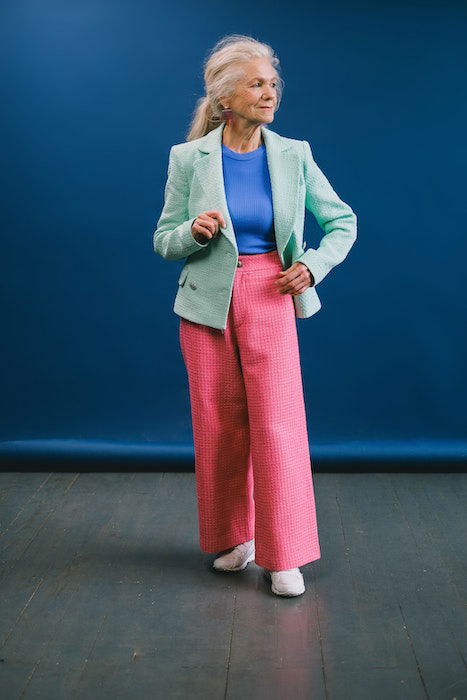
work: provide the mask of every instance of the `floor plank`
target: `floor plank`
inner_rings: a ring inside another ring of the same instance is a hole
[[[107,472],[64,473],[0,472],[0,582],[0,697],[99,700],[122,698],[204,699],[333,700],[456,699],[467,698],[465,586],[465,474],[317,473],[314,478],[322,558],[301,568],[308,589],[303,596],[287,599],[273,595],[260,567],[252,562],[245,571],[233,574],[216,572],[210,567],[214,556],[199,551],[195,479],[193,473]]]

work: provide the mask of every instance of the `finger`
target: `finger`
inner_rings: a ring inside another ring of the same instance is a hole
[[[225,220],[220,211],[218,210],[211,210],[204,212],[206,213],[219,222],[222,227],[226,226]]]
[[[301,277],[302,273],[300,272],[296,273],[296,267],[292,270],[286,271],[281,271],[286,275],[276,280],[276,284],[280,287],[287,285],[288,283]]]
[[[303,293],[306,289],[314,285],[310,284],[309,280],[306,280],[301,282],[301,283],[297,281],[295,284],[290,286],[288,291],[292,294],[295,295]]]
[[[226,226],[226,223],[224,218],[222,214],[219,210],[216,210],[214,213],[213,218],[216,218],[221,226],[224,227]]]
[[[289,292],[293,294],[301,293],[303,291],[310,285],[308,280],[301,273],[295,277],[283,278],[279,279],[281,280],[276,280],[280,293],[287,293]]]
[[[307,288],[311,286],[311,285],[308,284],[304,284],[297,288],[292,292],[291,292],[293,295],[297,295],[303,293]]]
[[[214,235],[216,232],[217,228],[217,224],[213,219],[208,216],[207,217],[204,213],[198,217],[197,218],[197,222],[199,222],[206,228]]]
[[[276,280],[275,283],[278,288],[281,289],[286,286],[289,282],[290,281],[290,277],[286,276],[288,277],[283,277]]]
[[[214,235],[215,234],[219,231],[219,224],[216,218],[207,214],[207,212],[205,212],[205,220],[210,227]]]
[[[292,266],[284,270],[279,271],[279,273],[284,279],[284,276],[289,275],[288,279],[293,279],[296,277],[297,273],[300,274],[301,270],[297,267]]]
[[[214,234],[212,233],[210,229],[197,219],[193,227],[195,231],[196,232],[201,233],[207,237],[212,238]]]
[[[295,287],[295,286],[288,288],[283,289],[278,293],[285,294],[289,293],[292,295],[300,294],[301,293],[306,289],[308,285],[304,285],[306,286]]]

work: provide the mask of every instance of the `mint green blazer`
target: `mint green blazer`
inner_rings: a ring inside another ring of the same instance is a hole
[[[223,178],[221,142],[224,122],[203,137],[171,146],[164,196],[164,205],[153,235],[153,250],[167,260],[187,259],[180,273],[173,308],[175,313],[190,320],[216,328],[225,330],[239,254],[234,231],[227,204]],[[272,192],[274,223],[277,251],[284,269],[297,261],[303,262],[313,274],[315,284],[298,295],[292,295],[296,317],[307,318],[321,309],[321,302],[315,288],[333,267],[345,259],[357,236],[357,218],[350,206],[340,199],[314,160],[308,141],[284,137],[261,124],[262,137],[265,144]],[[194,218],[204,210],[220,210],[226,222],[226,228],[203,244],[196,241],[191,232],[191,225]],[[324,233],[317,249],[307,247],[303,237],[305,208],[312,212]]]

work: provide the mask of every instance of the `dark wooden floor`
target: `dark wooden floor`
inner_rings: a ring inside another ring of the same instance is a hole
[[[214,556],[199,551],[194,473],[31,473],[1,472],[0,521],[1,525],[0,696],[4,700],[27,698],[102,700],[121,698],[163,699],[330,700],[467,699],[465,585],[466,520],[465,515],[466,476],[462,474],[314,474],[322,555],[321,560],[302,567],[307,589],[302,597],[286,599],[273,596],[260,568],[253,562],[243,573],[217,573],[210,567]]]

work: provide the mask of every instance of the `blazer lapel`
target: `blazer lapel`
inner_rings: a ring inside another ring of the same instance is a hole
[[[277,249],[281,257],[291,234],[295,216],[300,173],[298,154],[294,151],[286,139],[262,125],[261,129],[266,151],[272,194],[275,232]],[[222,135],[224,122],[199,140],[198,148],[202,156],[194,161],[194,174],[205,193],[211,209],[218,209],[225,214],[227,228],[221,231],[231,243],[238,255],[238,250],[233,225],[228,208],[224,184],[222,161]]]

